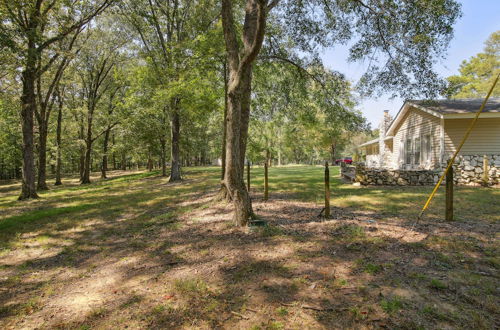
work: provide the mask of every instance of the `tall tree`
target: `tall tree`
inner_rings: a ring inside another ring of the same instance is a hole
[[[82,30],[80,27],[73,32],[66,45],[65,40],[61,40],[58,44],[57,50],[60,54],[58,62],[54,60],[53,68],[47,70],[45,77],[39,76],[36,82],[36,91],[38,102],[37,107],[35,107],[35,116],[38,126],[38,169],[37,190],[47,190],[46,177],[47,147],[47,139],[49,126],[49,122],[53,107],[57,96],[56,91],[65,70],[69,64],[73,56],[72,50],[78,36]]]
[[[22,67],[21,77],[22,83],[21,110],[21,119],[23,138],[23,176],[22,189],[19,199],[37,198],[35,183],[35,168],[33,148],[34,140],[33,134],[34,116],[37,107],[36,92],[36,82],[54,63],[61,54],[53,49],[54,45],[66,38],[74,31],[85,25],[95,16],[109,6],[112,0],[96,0],[74,1],[69,4],[62,0],[46,0],[20,1],[0,0],[0,12],[2,16],[0,23],[0,46],[11,50],[19,60],[18,65]]]
[[[164,88],[174,84],[178,84],[184,72],[190,70],[187,59],[192,55],[191,43],[213,25],[215,15],[214,0],[197,1],[193,0],[143,0],[141,1],[127,1],[127,10],[124,14],[125,19],[135,32],[142,45],[141,53],[148,61],[154,70],[158,86]],[[169,117],[171,152],[171,163],[170,182],[181,180],[181,162],[180,158],[181,152],[180,148],[182,107],[183,101],[180,95],[172,92],[161,108]],[[165,141],[162,137],[162,146]]]
[[[106,95],[110,95],[111,100],[104,114],[109,116],[113,115],[114,99],[119,88],[113,78],[113,71],[120,62],[121,58],[120,49],[122,45],[117,34],[111,30],[103,30],[98,22],[98,26],[88,32],[92,34],[91,39],[81,53],[77,63],[77,70],[80,77],[82,89],[82,95],[85,101],[86,112],[84,136],[85,148],[85,152],[83,168],[83,172],[81,176],[81,183],[84,184],[90,183],[91,159],[93,143],[102,135],[111,130],[118,122],[106,124],[99,134],[95,134],[94,128],[97,111],[101,104],[102,98]]]
[[[479,53],[468,60],[464,60],[460,66],[459,70],[459,74],[448,77],[449,86],[446,92],[447,96],[455,98],[473,98],[484,97],[487,93],[493,82],[500,71],[500,31],[493,32],[486,42],[483,52]],[[500,85],[497,85],[492,94],[492,96],[496,97],[500,96]]]
[[[419,95],[434,95],[443,88],[445,82],[432,71],[436,59],[442,56],[452,36],[454,22],[460,15],[460,6],[455,0],[433,0],[418,2],[407,0],[392,0],[381,2],[377,0],[356,1],[346,0],[333,2],[320,0],[307,1],[277,0],[245,0],[242,34],[239,38],[234,3],[229,0],[221,0],[221,9],[230,75],[228,93],[228,111],[227,124],[225,185],[235,207],[234,221],[238,225],[245,225],[252,214],[251,202],[243,182],[243,162],[247,140],[251,90],[252,66],[263,44],[267,20],[271,20],[272,34],[268,45],[270,55],[280,57],[283,43],[295,50],[295,55],[305,54],[319,61],[318,49],[356,39],[350,50],[350,60],[371,59],[371,65],[360,81],[360,90],[367,94],[387,91],[404,96]],[[276,48],[275,39],[279,41]]]

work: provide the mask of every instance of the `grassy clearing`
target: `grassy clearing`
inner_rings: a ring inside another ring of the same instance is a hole
[[[431,187],[357,187],[340,182],[337,168],[332,168],[332,219],[318,218],[323,199],[323,169],[317,166],[270,167],[270,201],[262,202],[263,168],[252,168],[251,192],[255,210],[269,225],[247,231],[230,226],[230,206],[210,200],[219,183],[219,168],[190,168],[185,170],[185,182],[171,185],[156,172],[113,173],[111,178],[80,187],[74,179],[66,179],[65,185],[41,193],[40,201],[16,202],[19,184],[0,185],[0,328],[50,328],[239,328],[262,329],[313,328],[494,328],[500,313],[497,275],[500,267],[500,248],[496,240],[500,215],[500,191],[495,189],[456,187],[456,221],[450,224],[443,222],[444,198],[441,190],[425,218],[415,228],[411,227]]]

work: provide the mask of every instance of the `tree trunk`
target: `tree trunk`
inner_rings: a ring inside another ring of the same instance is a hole
[[[234,204],[234,223],[239,226],[244,226],[248,223],[249,217],[253,215],[251,201],[243,179],[244,163],[247,139],[250,110],[250,104],[252,73],[252,65],[260,51],[264,39],[267,11],[267,1],[261,0],[247,0],[245,8],[245,18],[242,31],[243,48],[242,49],[236,35],[237,29],[234,22],[232,0],[222,0],[221,15],[228,59],[229,74],[228,95],[226,150],[226,165],[224,183]]]
[[[79,136],[80,141],[79,162],[79,171],[80,181],[82,181],[83,177],[84,170],[85,164],[85,155],[84,134],[84,130],[83,115],[79,120],[80,125]]]
[[[242,85],[241,111],[240,120],[241,131],[240,140],[240,160],[241,172],[244,173],[244,167],[248,134],[250,116],[251,100],[251,94],[252,72],[252,66],[250,65],[247,69],[243,71],[241,79]]]
[[[124,152],[122,152],[121,163],[121,169],[122,171],[126,171],[126,153]]]
[[[58,95],[59,103],[58,112],[57,123],[56,136],[57,156],[56,163],[56,176],[55,185],[62,185],[61,176],[61,142],[62,120],[62,110],[63,104],[60,95]]]
[[[47,123],[42,119],[39,124],[39,140],[38,153],[39,151],[38,158],[38,173],[37,190],[48,190],[48,187],[46,183],[46,163],[47,147],[46,149],[47,141]]]
[[[101,171],[101,178],[107,178],[106,173],[108,169],[108,154],[107,156],[108,150],[108,146],[110,131],[112,129],[108,128],[105,133],[104,135],[103,148],[103,153]]]
[[[169,182],[174,182],[182,180],[181,175],[180,152],[180,119],[178,106],[179,104],[179,99],[174,99],[172,108],[171,131],[171,172]]]
[[[165,137],[163,136],[161,137],[160,138],[161,153],[160,158],[160,164],[162,171],[162,175],[163,177],[167,176],[166,161],[166,144]]]
[[[93,116],[94,108],[90,108],[88,113],[87,122],[87,131],[85,145],[85,151],[84,166],[83,175],[81,181],[82,184],[87,184],[91,183],[90,180],[91,165],[91,160],[92,142],[93,144],[92,135],[92,130]]]
[[[335,151],[336,147],[335,143],[332,143],[331,146],[331,164],[334,165],[335,165],[336,161],[335,156]]]
[[[224,183],[234,204],[235,211],[233,220],[237,226],[246,226],[252,213],[251,201],[243,180],[243,172],[246,142],[241,140],[247,136],[247,132],[243,132],[245,127],[244,122],[248,122],[248,118],[244,119],[243,116],[247,109],[243,111],[242,106],[249,104],[249,100],[242,101],[247,96],[246,89],[252,80],[243,81],[241,80],[251,78],[251,75],[245,74],[238,78],[238,72],[231,72],[231,82],[228,91],[228,101],[226,151],[226,166]],[[248,123],[245,128],[248,129]]]
[[[22,189],[18,200],[23,200],[33,198],[38,198],[35,186],[35,168],[33,150],[34,139],[33,134],[34,116],[36,104],[35,95],[35,91],[36,71],[35,67],[36,59],[34,53],[33,55],[35,45],[30,42],[26,67],[22,74],[23,92],[21,99],[21,103],[22,107],[21,111],[23,142],[22,151],[23,155],[22,176]]]
[[[150,173],[153,169],[153,161],[151,157],[151,153],[148,153],[148,159],[147,164],[148,170]]]
[[[224,72],[223,70],[224,78],[224,102],[223,125],[223,133],[222,142],[221,163],[222,167],[221,172],[221,177],[222,181],[224,178],[226,163],[226,146],[227,124],[227,119],[228,97],[228,81],[227,64],[227,60],[225,60],[224,65]],[[225,189],[224,185],[222,185],[222,189]]]
[[[84,166],[83,175],[81,181],[82,184],[87,184],[91,183],[90,179],[91,165],[91,150],[92,142],[90,141],[86,141],[85,155],[84,158]]]
[[[117,170],[117,165],[115,152],[113,150],[112,156],[113,170]],[[114,147],[115,145],[115,135],[113,132],[112,137],[112,143]]]

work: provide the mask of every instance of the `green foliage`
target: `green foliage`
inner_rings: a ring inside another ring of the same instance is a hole
[[[449,86],[446,92],[447,96],[455,98],[474,98],[485,97],[492,85],[496,77],[500,72],[500,31],[493,32],[486,42],[483,52],[479,53],[468,60],[464,60],[460,66],[459,71],[459,75],[455,75],[448,77]],[[496,97],[500,96],[500,85],[497,85],[491,96]]]
[[[348,138],[349,134],[360,130],[364,125],[364,119],[356,108],[351,86],[341,74],[329,70],[320,65],[311,66],[301,69],[286,63],[273,62],[256,66],[253,106],[253,114],[250,125],[249,148],[249,158],[254,162],[263,162],[268,155],[279,164],[294,163],[313,163],[332,158],[330,146],[335,145],[335,151],[340,152]]]

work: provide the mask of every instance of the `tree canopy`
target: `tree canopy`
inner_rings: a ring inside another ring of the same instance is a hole
[[[449,86],[446,92],[447,95],[454,98],[471,98],[484,97],[491,87],[495,78],[500,72],[500,31],[496,31],[486,40],[484,50],[471,58],[462,62],[459,69],[459,74],[448,77]],[[491,95],[494,97],[500,96],[500,87],[498,84]]]

